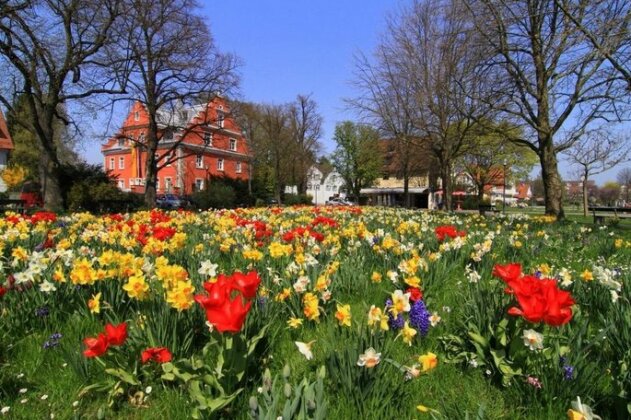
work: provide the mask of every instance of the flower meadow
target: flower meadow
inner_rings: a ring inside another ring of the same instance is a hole
[[[406,418],[627,418],[631,415],[631,234],[620,228],[556,222],[546,217],[520,215],[485,217],[371,207],[286,207],[197,212],[155,211],[108,215],[36,213],[30,216],[7,213],[0,221],[0,416],[11,418],[241,418],[245,419]]]

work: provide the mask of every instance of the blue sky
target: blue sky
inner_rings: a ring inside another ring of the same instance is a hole
[[[325,152],[331,152],[334,147],[332,138],[336,122],[355,118],[354,114],[346,110],[343,99],[354,94],[349,82],[353,76],[353,55],[360,51],[368,54],[372,52],[385,28],[385,21],[388,14],[396,11],[404,0],[298,0],[292,1],[270,0],[201,0],[202,12],[207,18],[216,43],[221,50],[234,53],[242,59],[240,97],[244,100],[279,104],[291,101],[299,94],[312,94],[324,119],[323,142]],[[91,162],[103,162],[97,143],[86,145],[82,154]],[[596,181],[601,184],[607,180],[614,180],[619,168],[596,177]],[[570,179],[566,165],[562,164],[561,170],[563,178]],[[122,116],[112,121],[115,127],[123,120]]]

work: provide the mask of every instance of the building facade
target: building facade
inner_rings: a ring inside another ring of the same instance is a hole
[[[323,205],[332,198],[337,197],[345,197],[344,190],[345,182],[339,173],[335,170],[328,170],[314,165],[309,168],[307,175],[307,185],[306,194],[311,196],[313,205]],[[286,193],[297,194],[297,186],[288,186],[284,189]]]
[[[180,105],[171,110],[158,112],[159,141],[155,159],[158,163],[157,186],[158,194],[169,193],[187,195],[204,189],[212,176],[222,176],[245,180],[249,179],[249,150],[241,129],[231,116],[229,104],[224,98],[216,96],[206,104],[191,106]],[[139,102],[135,102],[119,131],[102,146],[105,170],[117,178],[117,184],[120,190],[143,193],[146,174],[146,149],[143,145],[149,124],[149,118],[144,106]]]
[[[6,121],[3,114],[0,109],[0,171],[4,170],[7,167],[9,154],[13,148],[13,144],[12,139],[7,127]],[[0,177],[0,192],[5,192],[8,188]]]

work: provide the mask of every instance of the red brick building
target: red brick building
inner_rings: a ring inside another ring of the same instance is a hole
[[[172,111],[160,111],[158,117],[160,139],[156,156],[158,164],[157,193],[171,193],[188,195],[195,191],[203,189],[211,176],[223,176],[247,180],[249,175],[248,164],[249,151],[242,131],[231,116],[228,102],[220,97],[216,97],[207,104],[191,106],[181,106]],[[118,186],[122,191],[144,192],[146,152],[142,145],[148,129],[148,115],[143,105],[139,102],[135,102],[119,131],[102,146],[105,169],[117,178]]]

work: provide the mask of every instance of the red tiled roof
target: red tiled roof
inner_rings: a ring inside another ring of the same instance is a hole
[[[0,109],[0,150],[11,150],[14,148],[11,136],[10,136],[4,116]]]
[[[527,199],[529,198],[528,194],[530,186],[528,184],[522,183],[517,186],[517,198],[520,199]]]

